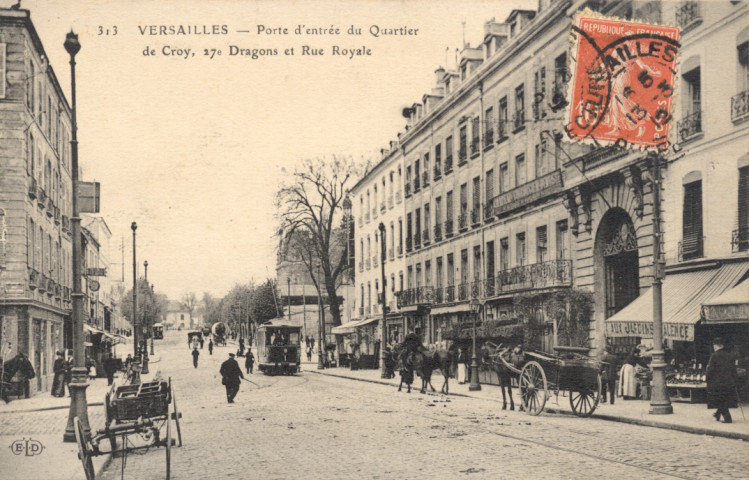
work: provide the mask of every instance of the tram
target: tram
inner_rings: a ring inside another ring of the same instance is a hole
[[[299,369],[301,358],[301,327],[290,324],[281,319],[268,321],[258,326],[254,340],[256,352],[256,357],[259,370],[268,375],[283,374],[288,375],[296,373]]]
[[[163,324],[159,323],[157,323],[152,326],[153,336],[154,340],[159,340],[163,339]]]

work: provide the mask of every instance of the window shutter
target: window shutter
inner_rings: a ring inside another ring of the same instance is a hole
[[[683,227],[683,236],[682,251],[684,260],[701,256],[702,232],[702,206],[701,181],[697,181],[684,186]]]
[[[741,167],[739,171],[738,200],[738,226],[740,239],[745,240],[749,237],[749,167]]]

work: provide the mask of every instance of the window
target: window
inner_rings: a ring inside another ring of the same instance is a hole
[[[538,120],[545,115],[543,107],[548,100],[546,98],[546,71],[545,67],[542,67],[534,73],[534,88],[533,109],[534,119]]]
[[[739,167],[738,202],[738,228],[736,245],[739,251],[744,251],[749,250],[749,166]]]
[[[468,209],[467,190],[467,185],[468,184],[464,183],[460,186],[460,210],[461,214],[465,214]]]
[[[424,285],[427,286],[431,286],[432,284],[431,260],[426,260],[424,266],[425,272]]]
[[[417,262],[415,269],[415,287],[418,288],[422,286],[422,271],[421,264]]]
[[[545,262],[547,258],[547,226],[541,226],[536,228],[536,262],[541,263]]]
[[[453,194],[452,190],[447,192],[446,201],[446,220],[450,222],[452,221],[453,217],[454,210],[453,205]]]
[[[364,288],[364,284],[362,283],[360,286],[360,305],[363,309],[363,307],[365,304]],[[361,313],[363,314],[363,310]]]
[[[494,117],[494,112],[492,107],[489,107],[485,112],[484,124],[485,124],[484,139],[484,143],[485,149],[493,145]]]
[[[437,144],[435,147],[435,157],[434,174],[434,178],[436,179],[441,176],[442,162],[441,154],[442,154],[441,148],[441,144]]]
[[[412,215],[410,211],[408,214],[407,212],[406,229],[406,251],[410,251],[412,247]]]
[[[494,241],[486,242],[486,278],[489,279],[494,278],[495,274],[495,256]]]
[[[438,289],[442,287],[443,285],[443,261],[442,257],[437,257],[436,262],[436,278],[435,285]]]
[[[417,208],[415,211],[415,229],[414,233],[415,241],[415,246],[419,246],[421,242],[421,209]]]
[[[508,107],[507,96],[501,98],[499,103],[498,130],[498,141],[507,138],[508,132]]]
[[[428,241],[429,239],[430,223],[430,204],[426,203],[423,208],[424,208],[424,241]]]
[[[400,271],[399,274],[399,289],[400,291],[404,290],[404,276],[402,271]]]
[[[681,260],[703,257],[702,201],[701,179],[684,185],[683,226],[683,232],[681,250]]]
[[[681,121],[677,124],[677,130],[682,141],[702,132],[701,123],[701,81],[700,68],[698,67],[686,72],[683,76],[685,89],[683,102],[682,106],[684,114]]]
[[[455,277],[454,256],[451,252],[447,256],[447,286],[451,286],[455,284]]]
[[[556,58],[554,64],[554,87],[551,102],[555,107],[562,107],[566,102],[564,92],[565,85],[567,81],[566,64],[566,53],[563,53]]]
[[[468,250],[464,248],[461,252],[461,283],[466,285],[469,281],[469,273],[468,254]]]
[[[471,125],[472,123],[472,131],[471,152],[472,155],[478,153],[479,148],[480,136],[480,118],[477,116],[472,119]]]
[[[494,196],[494,173],[493,169],[486,172],[486,183],[485,187],[486,191],[486,204],[489,205]]]
[[[515,94],[515,105],[514,128],[516,130],[518,130],[524,126],[525,120],[525,114],[524,89],[524,85],[522,84],[516,87]]]
[[[420,169],[419,160],[417,159],[414,163],[414,192],[418,191],[420,188]]]
[[[516,187],[526,183],[526,170],[525,159],[524,154],[521,154],[516,157],[515,165],[516,181]]]
[[[395,235],[394,222],[390,221],[390,235],[389,248],[390,252],[389,253],[389,257],[392,259],[394,251],[395,245]]]
[[[553,168],[552,163],[553,157],[548,154],[547,143],[546,137],[542,137],[540,143],[535,145],[535,177],[538,178],[552,171]]]
[[[509,238],[505,237],[500,240],[500,270],[504,271],[509,269]]]
[[[43,237],[43,232],[41,226],[35,232],[36,236],[35,241],[35,267],[38,271],[43,272],[42,257],[43,259],[43,247],[42,243]]]
[[[368,223],[369,221],[369,213],[371,209],[370,191],[368,189],[367,191],[367,198],[365,214],[365,218]]]
[[[452,172],[453,148],[453,140],[452,136],[448,136],[445,141],[445,174]]]
[[[423,184],[425,187],[428,185],[429,179],[429,154],[428,152],[424,154],[423,159]]]
[[[372,297],[371,284],[369,281],[367,284],[367,306],[368,308],[371,307],[372,301]]]
[[[473,278],[474,282],[480,281],[481,277],[481,247],[477,244],[473,249]]]
[[[500,193],[504,193],[510,189],[509,182],[509,177],[508,164],[509,163],[505,162],[500,165],[499,170],[499,183]]]
[[[481,202],[480,181],[480,177],[476,176],[473,180],[473,192],[472,219],[472,223],[476,223],[479,219],[479,214]]]
[[[29,267],[34,268],[35,266],[35,230],[35,224],[32,218],[28,218],[27,243],[27,263]]]
[[[437,197],[435,200],[435,227],[439,226],[441,224],[442,220],[442,197]],[[435,240],[437,240],[436,237]]]
[[[567,220],[561,220],[556,223],[556,258],[561,260],[566,259],[570,259],[569,251],[568,222]]]
[[[403,225],[402,218],[399,218],[398,221],[399,228],[398,235],[398,255],[402,254],[403,246]]]
[[[524,266],[526,262],[526,244],[525,233],[521,232],[516,235],[516,266]]]
[[[461,164],[466,159],[467,153],[467,128],[464,124],[460,129],[459,134],[459,163]]]
[[[749,41],[747,41],[737,47],[739,68],[739,91],[742,92],[749,90]]]

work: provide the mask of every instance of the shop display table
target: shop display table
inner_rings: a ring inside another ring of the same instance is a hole
[[[668,394],[671,400],[675,402],[696,403],[706,403],[707,399],[706,390],[706,383],[692,384],[667,383]]]

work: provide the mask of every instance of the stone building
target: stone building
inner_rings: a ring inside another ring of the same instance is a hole
[[[63,348],[70,323],[72,275],[71,189],[71,111],[27,10],[0,9],[0,201],[0,340],[4,358],[9,358],[21,350],[29,356],[37,375],[31,382],[31,392],[49,390],[52,380],[52,367],[55,351]]]

